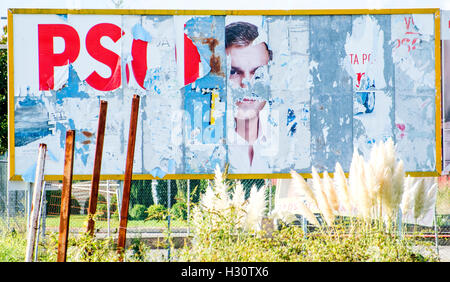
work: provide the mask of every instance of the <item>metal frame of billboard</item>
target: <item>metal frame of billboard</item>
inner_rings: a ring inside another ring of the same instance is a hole
[[[9,179],[15,181],[23,181],[21,175],[15,174],[14,121],[14,103],[9,102],[14,99],[14,55],[13,20],[14,14],[68,14],[87,15],[91,14],[98,15],[185,15],[200,16],[204,15],[221,16],[233,15],[246,16],[278,16],[301,15],[309,16],[332,15],[371,15],[420,14],[433,14],[435,35],[434,41],[435,51],[435,120],[436,162],[435,171],[411,171],[406,174],[416,177],[431,177],[440,176],[442,172],[442,156],[441,79],[440,9],[436,8],[384,9],[344,9],[330,10],[326,9],[314,10],[162,10],[152,9],[148,10],[114,9],[59,9],[9,8],[8,13],[8,85],[8,133]],[[228,174],[229,179],[252,179],[291,178],[290,173],[270,173],[268,174]],[[214,179],[214,174],[168,174],[162,179]],[[101,180],[124,180],[124,174],[107,174],[99,176]],[[150,174],[133,174],[133,180],[161,179]],[[64,175],[45,175],[45,181],[61,181]],[[73,180],[90,180],[92,175],[74,175]],[[311,173],[300,173],[304,178],[312,178]]]

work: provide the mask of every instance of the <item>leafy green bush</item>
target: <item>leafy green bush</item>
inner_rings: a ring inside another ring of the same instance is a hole
[[[174,204],[171,209],[171,215],[176,219],[187,220],[187,204],[184,202],[178,202]]]
[[[46,198],[48,202],[46,206],[46,213],[49,215],[59,215],[60,213],[61,201],[61,197],[62,191],[60,190],[49,190],[51,191],[46,191]],[[81,208],[79,201],[72,197],[70,203],[70,213],[73,215],[80,214]]]
[[[147,217],[146,220],[164,220],[167,216],[167,210],[163,205],[159,204],[157,205],[152,205],[148,207],[146,213],[147,213]]]
[[[132,219],[137,220],[144,220],[146,217],[146,208],[144,205],[138,204],[136,205],[134,205],[130,211],[130,213],[129,213]]]
[[[193,208],[192,225],[191,231],[193,236],[192,244],[185,246],[178,254],[178,261],[221,262],[231,261],[236,262],[263,261],[280,262],[325,262],[411,262],[434,261],[438,260],[430,244],[425,252],[419,251],[414,247],[421,246],[427,246],[426,242],[420,242],[416,238],[408,236],[398,236],[398,231],[387,228],[382,217],[370,219],[362,217],[353,217],[340,220],[333,218],[332,224],[317,221],[314,229],[305,234],[300,226],[283,227],[279,230],[266,232],[265,229],[243,229],[241,220],[248,216],[249,209],[244,213],[240,212],[240,203],[244,196],[244,191],[237,183],[232,197],[226,194],[231,190],[230,184],[222,180],[220,173],[216,171],[215,183],[209,188],[200,201],[200,205]]]
[[[107,219],[107,205],[102,203],[101,203],[97,205],[97,210],[96,214],[98,219]]]
[[[114,193],[110,198],[110,213],[112,214],[117,211],[117,197]],[[106,207],[107,201],[107,200],[105,196],[101,194],[98,194],[97,207],[97,212],[100,204],[104,204]],[[86,214],[88,213],[89,203],[89,197],[84,203],[83,209],[84,208]]]
[[[6,221],[4,223],[0,217],[0,262],[20,262],[24,260],[26,252],[26,247],[27,241],[25,232],[18,232],[13,229],[11,230],[7,227]]]

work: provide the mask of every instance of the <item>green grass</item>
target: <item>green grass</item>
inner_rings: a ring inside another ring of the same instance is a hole
[[[167,228],[167,220],[157,221],[159,220],[131,220],[129,219],[127,223],[127,228]],[[69,228],[78,228],[82,229],[87,227],[87,215],[71,215],[69,221]],[[60,219],[59,216],[48,216],[46,220],[46,228],[59,228]],[[187,227],[188,225],[186,221],[176,220],[171,220],[170,227]],[[95,226],[98,230],[98,228],[104,229],[108,228],[108,222],[105,220],[96,220]],[[116,216],[110,219],[110,229],[119,229],[119,220]]]
[[[6,229],[0,229],[0,262],[19,262],[24,260],[26,251],[26,245],[27,241],[26,240],[25,233],[17,232],[9,233],[11,232],[5,232]]]

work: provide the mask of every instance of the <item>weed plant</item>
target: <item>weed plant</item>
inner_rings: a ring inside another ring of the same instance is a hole
[[[426,255],[417,252],[414,246],[427,244],[416,240],[414,236],[406,236],[395,227],[401,205],[404,213],[411,213],[417,222],[432,206],[435,186],[426,188],[423,181],[415,182],[405,176],[402,160],[396,161],[393,141],[375,145],[368,163],[355,150],[348,179],[338,163],[333,178],[325,171],[322,178],[313,166],[312,171],[312,188],[297,172],[292,172],[294,189],[301,189],[306,199],[306,204],[300,203],[300,212],[314,228],[306,233],[302,227],[286,225],[272,232],[260,224],[265,208],[263,193],[253,188],[248,200],[244,199],[239,182],[233,183],[226,181],[220,170],[216,169],[215,180],[208,188],[199,205],[194,208],[191,231],[193,235],[192,244],[184,248],[179,254],[179,260],[208,262],[223,261],[291,261],[386,262],[404,262],[435,261],[439,260],[430,247]],[[275,209],[270,218],[285,221],[286,216]]]

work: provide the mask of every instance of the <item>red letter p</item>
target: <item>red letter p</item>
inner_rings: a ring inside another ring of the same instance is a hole
[[[39,90],[52,90],[54,87],[54,66],[63,66],[73,62],[77,59],[80,49],[80,40],[77,31],[71,26],[63,24],[38,24],[38,31],[39,73]],[[61,53],[55,54],[54,52],[53,37],[60,37],[64,39],[65,43],[65,50]]]

